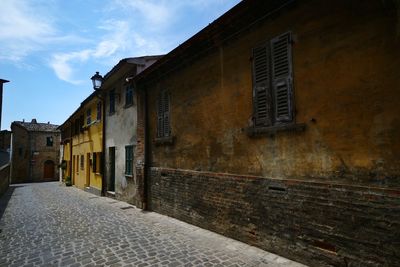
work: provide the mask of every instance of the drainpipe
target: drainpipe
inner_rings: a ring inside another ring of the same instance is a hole
[[[150,191],[149,185],[150,173],[149,169],[150,159],[149,146],[149,142],[150,138],[148,136],[148,107],[147,92],[146,88],[143,89],[144,93],[144,124],[144,210],[150,209],[149,208],[148,203],[149,189]]]
[[[70,123],[70,128],[69,126],[70,132],[69,130],[70,147],[70,159],[69,170],[71,185],[72,183],[73,179],[72,175],[73,175],[72,165],[73,167],[73,155],[72,157],[73,149],[73,145],[72,130],[73,132],[72,126],[72,122],[68,122]]]
[[[101,92],[98,96],[102,104],[101,111],[102,109],[102,118],[101,118],[103,123],[102,126],[102,153],[101,162],[102,174],[101,172],[102,178],[102,196],[106,196],[107,195],[107,191],[106,170],[106,162],[105,158],[106,148],[106,118],[105,114],[106,110],[105,95],[104,89],[103,88]]]

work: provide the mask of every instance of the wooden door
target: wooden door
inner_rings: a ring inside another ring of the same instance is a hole
[[[46,180],[53,180],[55,175],[55,165],[53,161],[49,160],[47,160],[44,164],[44,173],[43,178]]]

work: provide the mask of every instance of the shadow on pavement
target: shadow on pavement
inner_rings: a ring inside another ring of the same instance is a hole
[[[0,220],[1,220],[5,210],[7,207],[9,201],[14,193],[15,189],[16,189],[20,187],[25,187],[22,185],[10,185],[8,189],[0,199]]]

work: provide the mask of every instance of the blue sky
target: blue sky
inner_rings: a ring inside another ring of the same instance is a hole
[[[34,118],[41,122],[49,122],[60,125],[93,90],[90,78],[97,70],[104,75],[122,58],[167,53],[213,21],[241,0],[67,0],[1,0],[0,33],[0,78],[12,81],[4,85],[2,129],[9,129],[11,122],[24,119],[29,121]]]

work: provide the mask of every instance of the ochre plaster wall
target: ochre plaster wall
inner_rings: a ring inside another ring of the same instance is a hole
[[[102,120],[96,122],[96,106],[99,99],[95,98],[82,107],[81,111],[76,114],[77,119],[82,113],[84,116],[84,122],[85,130],[77,135],[72,136],[72,154],[75,159],[73,174],[73,184],[79,188],[83,189],[86,187],[91,187],[101,191],[102,187],[102,175],[99,173],[94,173],[93,168],[91,163],[94,152],[102,152],[102,140],[103,136],[102,127]],[[91,110],[91,125],[87,127],[86,115],[86,111],[89,107]],[[84,168],[81,170],[80,160],[80,156],[84,156]],[[88,160],[88,154],[90,154],[90,163]],[[79,155],[79,161],[75,160]]]
[[[382,1],[302,1],[288,10],[269,18],[221,44],[219,48],[178,70],[169,73],[148,89],[149,130],[150,138],[156,138],[156,101],[159,89],[168,89],[171,97],[171,119],[172,133],[175,137],[174,145],[151,146],[152,166],[194,170],[258,175],[264,177],[348,182],[362,184],[399,185],[400,161],[400,74],[400,37],[396,31],[397,18],[395,14],[383,8]],[[281,132],[272,137],[249,137],[245,132],[252,115],[252,90],[251,49],[260,43],[287,31],[291,31],[294,37],[293,52],[296,123],[306,123],[306,131],[297,133]]]

